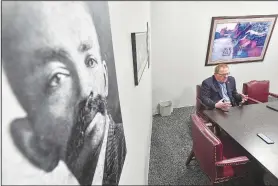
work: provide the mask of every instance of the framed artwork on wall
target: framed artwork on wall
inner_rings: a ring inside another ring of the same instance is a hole
[[[148,45],[147,41],[148,37],[148,32],[133,32],[135,33],[131,33],[132,49],[133,62],[134,72],[134,78],[136,87],[139,83],[141,79],[144,72],[146,66],[149,60],[148,53]]]
[[[277,19],[277,15],[253,15],[249,16],[240,16],[212,17],[211,25],[206,57],[205,66],[210,66],[220,64],[222,63],[231,64],[253,62],[263,61],[265,56],[272,33]]]

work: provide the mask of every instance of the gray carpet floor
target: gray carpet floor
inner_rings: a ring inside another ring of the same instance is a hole
[[[170,116],[164,117],[157,115],[153,117],[153,121],[151,143],[150,161],[149,170],[149,175],[148,179],[149,185],[208,185],[209,181],[208,177],[202,172],[196,160],[192,160],[187,168],[185,164],[188,154],[189,156],[192,146],[190,115],[195,112],[195,107],[185,107],[183,108],[174,109],[172,114]],[[234,181],[225,183],[220,185],[230,186],[235,185],[239,185],[243,180],[236,180]],[[277,100],[275,99],[270,99],[269,101]]]

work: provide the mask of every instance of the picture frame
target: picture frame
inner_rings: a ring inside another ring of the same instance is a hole
[[[134,76],[134,81],[136,86],[140,84],[139,83],[142,77],[149,60],[149,58],[148,54],[149,54],[147,38],[148,40],[148,33],[147,31],[145,32],[135,32],[131,33],[132,51],[133,62]]]
[[[274,15],[260,15],[238,16],[232,16],[212,17],[209,37],[206,57],[205,66],[210,66],[217,65],[222,63],[229,64],[245,63],[256,62],[263,62],[272,34],[274,28],[276,23],[277,18],[277,14]]]

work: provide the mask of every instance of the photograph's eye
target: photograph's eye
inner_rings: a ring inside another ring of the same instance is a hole
[[[67,77],[63,74],[57,73],[59,74],[55,74],[51,79],[49,83],[49,84],[51,87],[55,87],[59,85],[63,79],[63,78]]]
[[[85,65],[90,68],[94,68],[98,62],[96,61],[98,60],[91,55],[88,55],[85,60]]]
[[[69,77],[70,73],[67,70],[63,69],[59,69],[59,71],[54,71],[49,79],[48,84],[48,86],[53,88],[56,87],[60,86],[63,82],[65,79],[65,78]]]

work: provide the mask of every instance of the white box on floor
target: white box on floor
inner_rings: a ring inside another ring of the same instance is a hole
[[[172,102],[170,101],[166,101],[164,102],[160,102],[159,105],[159,114],[162,116],[167,116],[171,115],[172,111],[173,111]]]

